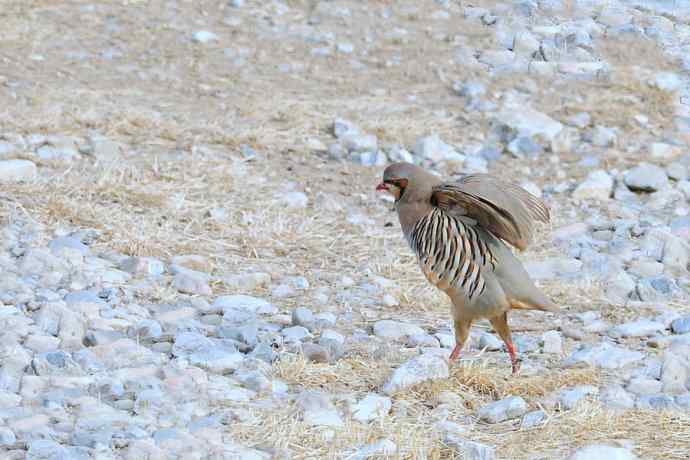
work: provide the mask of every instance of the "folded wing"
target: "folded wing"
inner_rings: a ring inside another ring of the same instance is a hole
[[[547,223],[550,218],[548,210],[542,201],[518,185],[499,179],[487,174],[474,174],[466,177],[455,183],[443,183],[433,188],[432,203],[451,215],[471,217],[488,231],[519,249],[524,250],[532,240],[535,221]]]

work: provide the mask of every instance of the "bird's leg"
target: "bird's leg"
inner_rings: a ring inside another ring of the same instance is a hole
[[[509,354],[512,366],[512,373],[515,374],[519,371],[520,366],[520,362],[516,354],[516,350],[512,341],[511,332],[507,320],[507,312],[504,312],[502,315],[489,319],[493,327],[504,342],[506,346],[508,354]]]
[[[455,334],[456,344],[449,358],[450,361],[453,361],[457,359],[468,337],[472,321],[464,320],[455,320],[454,323]]]

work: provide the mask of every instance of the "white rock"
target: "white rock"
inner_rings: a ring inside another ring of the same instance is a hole
[[[202,43],[208,43],[212,41],[218,41],[218,36],[214,33],[206,30],[202,30],[194,33],[192,38],[195,42]]]
[[[628,450],[627,449],[610,446],[602,444],[591,444],[579,449],[568,458],[568,460],[638,460],[638,457]]]
[[[590,385],[580,385],[573,387],[564,389],[559,391],[557,399],[561,406],[565,410],[571,410],[582,400],[587,396],[592,395],[596,395],[600,392],[597,387]]]
[[[408,336],[412,336],[425,334],[425,331],[421,328],[415,325],[389,320],[383,320],[375,322],[373,329],[375,336],[393,340],[403,340]]]
[[[478,412],[479,418],[489,423],[497,423],[514,418],[520,417],[528,411],[528,407],[523,398],[516,396],[511,396],[501,400],[488,404],[480,408]]]
[[[292,191],[279,195],[278,198],[279,202],[291,209],[303,209],[308,206],[309,200],[306,194],[302,192],[296,191]]]
[[[231,275],[223,276],[222,279],[223,283],[229,288],[234,289],[240,289],[248,291],[254,290],[260,287],[267,287],[271,282],[271,275],[268,273],[259,272],[255,273],[251,273]]]
[[[6,183],[27,181],[31,181],[36,177],[37,171],[36,165],[32,162],[27,160],[14,159],[12,160],[6,160],[0,161],[0,183]]]
[[[613,328],[609,334],[610,336],[615,338],[624,337],[647,337],[652,336],[665,329],[665,325],[658,322],[646,319],[640,319],[638,320],[618,325]]]
[[[355,460],[365,460],[373,458],[389,458],[395,455],[397,451],[397,445],[389,439],[382,439],[364,446],[356,451],[354,454],[345,456],[344,458]]]
[[[521,106],[513,103],[507,105],[498,113],[496,117],[498,121],[517,131],[519,135],[531,137],[536,136],[542,136],[547,140],[551,141],[563,128],[562,124],[543,113],[535,110],[527,106]]]
[[[241,310],[257,314],[272,314],[277,313],[277,308],[267,301],[259,298],[246,295],[228,295],[217,297],[212,304],[214,308],[218,309],[223,311],[225,315],[232,315],[236,310]]]
[[[208,275],[200,272],[196,272],[192,270],[185,270],[177,273],[175,276],[172,283],[172,287],[180,292],[195,295],[211,295],[212,291],[209,285],[209,280]]]
[[[297,398],[296,402],[303,412],[303,418],[306,423],[313,426],[324,426],[339,427],[343,426],[343,421],[338,412],[331,402],[329,396],[321,392],[310,390],[304,390]]]
[[[614,346],[608,343],[604,342],[594,346],[584,346],[570,355],[564,362],[565,367],[570,367],[582,364],[594,365],[606,369],[617,369],[638,361],[644,357],[643,353],[629,350],[625,348]]]
[[[560,332],[554,330],[545,332],[542,336],[543,348],[544,353],[554,354],[558,354],[562,353],[563,344],[563,340],[562,336]]]
[[[682,357],[672,352],[666,351],[664,358],[661,377],[662,389],[664,393],[675,394],[680,394],[685,393],[688,389],[686,387],[690,373],[690,363],[686,357]]]
[[[668,178],[664,169],[656,165],[643,162],[637,166],[627,171],[624,176],[624,183],[632,190],[650,192],[661,190],[668,186]]]
[[[601,170],[597,170],[590,173],[584,181],[577,186],[572,195],[574,199],[591,200],[598,200],[603,201],[609,199],[612,193],[614,184],[613,178],[605,171]]]
[[[499,338],[492,334],[487,332],[483,332],[480,337],[479,342],[479,349],[486,349],[489,351],[497,351],[502,350],[503,346],[503,342]]]
[[[654,75],[652,82],[651,80],[651,85],[663,91],[669,92],[673,92],[677,90],[682,86],[683,82],[680,77],[676,73],[668,72],[659,72]]]
[[[448,364],[445,359],[429,354],[425,354],[413,358],[405,362],[393,372],[383,387],[383,392],[389,396],[409,386],[429,380],[448,378],[449,374]]]
[[[357,421],[362,423],[366,423],[372,420],[381,418],[385,416],[390,412],[392,405],[391,399],[374,393],[370,393],[352,407],[352,418]]]
[[[453,451],[458,453],[463,460],[496,460],[495,447],[466,439],[457,434],[447,431],[445,434],[443,439],[445,444],[449,446]]]
[[[464,160],[464,156],[460,154],[451,146],[442,141],[436,133],[417,140],[413,148],[413,153],[418,157],[436,162],[452,160],[453,161],[460,161]]]

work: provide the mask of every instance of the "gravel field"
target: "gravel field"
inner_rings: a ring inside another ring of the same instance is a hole
[[[531,459],[608,460],[687,459],[690,437],[690,0],[355,1],[253,0],[0,0],[0,460],[161,459]],[[510,320],[523,369],[514,377],[503,344],[486,320],[475,323],[459,362],[447,362],[454,343],[449,299],[427,283],[403,238],[391,199],[373,191],[386,164],[397,161],[415,162],[449,179],[484,171],[518,183],[549,205],[552,220],[539,228],[535,244],[518,255],[540,288],[563,309],[560,314],[515,310]]]

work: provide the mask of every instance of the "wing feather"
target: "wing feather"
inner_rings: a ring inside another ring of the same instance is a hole
[[[519,249],[524,250],[532,240],[534,231],[534,221],[547,223],[550,218],[549,211],[542,201],[518,185],[502,180],[487,174],[474,174],[466,177],[457,182],[439,184],[433,188],[432,199],[433,204],[451,215],[466,216],[474,219],[488,231]]]

